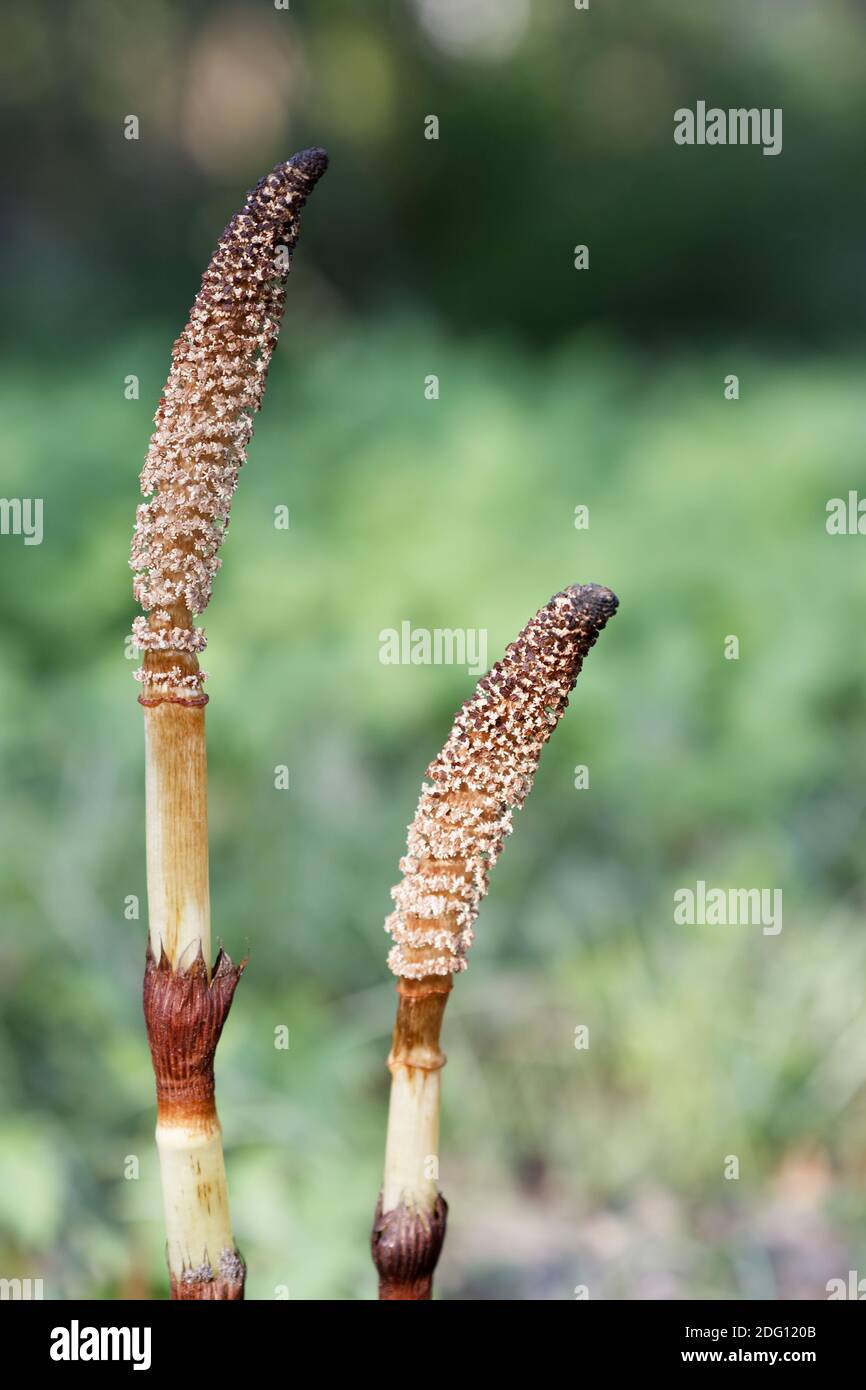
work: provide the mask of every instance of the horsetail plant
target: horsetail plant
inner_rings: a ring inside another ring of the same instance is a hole
[[[323,149],[309,149],[278,165],[254,188],[219,240],[184,330],[174,345],[170,371],[140,481],[146,501],[138,507],[131,553],[135,596],[146,614],[134,620],[133,639],[144,655],[139,672],[146,739],[146,830],[149,930],[144,983],[144,1012],[156,1083],[157,1127],[172,1298],[180,1300],[242,1300],[246,1273],[231,1228],[220,1127],[214,1100],[214,1055],[245,961],[236,966],[221,947],[211,970],[204,679],[197,657],[205,647],[205,634],[192,620],[207,607],[229,518],[229,509],[252,430],[252,415],[259,409],[284,307],[286,277],[297,238],[299,212],[328,163]]]
[[[464,970],[480,904],[488,889],[488,876],[512,827],[513,810],[522,806],[530,790],[543,747],[564,712],[584,658],[619,605],[614,593],[602,586],[574,585],[554,596],[528,624],[460,710],[444,749],[428,768],[401,868],[404,878],[391,892],[396,907],[384,924],[394,941],[387,963],[397,979],[398,1007],[388,1063],[391,1085],[384,1177],[371,1236],[372,1256],[379,1274],[379,1300],[430,1300],[434,1272],[445,1235],[447,1205],[438,1188],[440,1072],[446,1060],[439,1046],[441,1023],[454,975]]]

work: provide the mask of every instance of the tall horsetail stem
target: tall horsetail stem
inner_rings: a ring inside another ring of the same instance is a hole
[[[138,508],[131,552],[135,596],[145,613],[134,620],[132,637],[145,655],[139,672],[146,739],[146,822],[149,931],[144,983],[144,1013],[156,1081],[157,1127],[172,1298],[180,1300],[238,1300],[243,1298],[246,1271],[231,1228],[220,1127],[214,1099],[214,1054],[244,963],[236,966],[221,949],[211,970],[204,679],[198,661],[206,635],[192,620],[206,608],[228,524],[230,507],[278,335],[301,208],[328,164],[324,150],[311,148],[278,165],[252,190],[221,236],[184,329],[174,345],[170,370],[140,481],[146,501]]]
[[[400,867],[404,879],[391,891],[396,907],[384,924],[394,940],[387,964],[398,979],[398,1010],[388,1062],[391,1083],[384,1179],[374,1220],[370,1247],[379,1276],[379,1300],[428,1300],[446,1226],[447,1205],[438,1188],[440,1073],[446,1060],[439,1046],[440,1030],[453,976],[463,971],[481,901],[487,892],[489,874],[511,830],[513,811],[522,806],[530,790],[542,750],[564,712],[585,657],[619,604],[611,590],[589,584],[572,586],[555,595],[527,625],[458,713],[446,745],[429,767]]]

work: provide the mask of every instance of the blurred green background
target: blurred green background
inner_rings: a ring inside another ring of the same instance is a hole
[[[252,1298],[369,1299],[376,1290],[366,1245],[381,1171],[394,995],[382,925],[422,776],[475,678],[455,667],[382,667],[378,632],[401,625],[487,628],[491,662],[548,596],[573,580],[610,584],[622,609],[590,658],[490,887],[469,965],[447,1010],[441,1181],[452,1215],[436,1288],[443,1299],[636,1298],[825,1298],[826,1280],[866,1269],[866,1057],[862,842],[866,753],[863,537],[827,535],[825,504],[864,483],[866,252],[862,135],[866,118],[866,14],[855,0],[646,0],[574,9],[569,0],[395,0],[391,3],[116,3],[42,0],[5,17],[0,89],[9,158],[3,238],[8,297],[2,394],[3,496],[44,498],[44,544],[0,537],[2,836],[0,1276],[43,1277],[46,1298],[165,1296],[153,1086],[139,1002],[146,927],[142,721],[124,645],[134,608],[126,563],[140,468],[171,351],[214,241],[248,187],[277,160],[312,142],[328,146],[332,166],[305,214],[284,327],[207,617],[214,930],[232,953],[252,955],[216,1063],[234,1220]],[[696,103],[784,108],[784,149],[675,147],[672,111]],[[673,891],[696,882],[783,888],[784,928],[674,926]],[[590,245],[590,271],[573,269],[575,244]],[[126,115],[140,117],[140,140],[123,139]],[[727,374],[740,376],[740,400],[724,399]],[[124,399],[126,375],[140,377],[140,400]],[[290,790],[273,788],[278,764],[290,766]],[[273,528],[277,505],[290,507],[290,530]],[[427,115],[440,117],[439,141],[423,138]],[[722,656],[729,633],[740,637],[739,661]],[[576,765],[590,767],[590,789],[574,789]]]

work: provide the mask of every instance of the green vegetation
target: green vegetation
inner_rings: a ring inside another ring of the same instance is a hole
[[[469,342],[411,317],[316,326],[297,313],[273,363],[268,400],[238,495],[208,630],[212,882],[215,936],[252,957],[217,1059],[237,1239],[249,1265],[248,1297],[374,1298],[367,1248],[370,1194],[379,1184],[388,1075],[381,1063],[394,1009],[382,926],[419,774],[476,678],[452,667],[386,667],[377,661],[381,627],[487,627],[492,655],[551,593],[574,580],[610,583],[622,604],[601,660],[589,661],[486,901],[470,970],[448,1010],[442,1182],[457,1217],[438,1273],[439,1296],[567,1298],[584,1282],[595,1296],[822,1296],[826,1279],[864,1265],[863,1154],[866,1149],[862,829],[866,669],[862,658],[863,538],[827,536],[825,502],[852,488],[863,429],[863,360],[772,357],[731,348],[656,359],[589,332],[534,353],[481,336]],[[45,1277],[47,1297],[166,1293],[149,1061],[138,1007],[145,914],[141,724],[123,644],[134,609],[126,563],[136,477],[183,307],[167,322],[61,360],[18,361],[1,386],[6,495],[44,497],[44,544],[6,537],[0,549],[3,903],[0,1176],[1,1272]],[[674,927],[673,891],[697,881],[784,888],[784,931],[772,938],[753,927]],[[123,376],[140,374],[140,402],[124,400]],[[739,372],[741,400],[724,401],[723,378]],[[725,635],[740,636],[740,661],[723,660]],[[441,399],[424,400],[427,373],[440,375]],[[574,767],[589,765],[590,790],[574,790]],[[590,507],[590,529],[574,530],[575,505]],[[728,1154],[740,1157],[740,1181],[723,1179]],[[275,790],[274,767],[290,767],[290,790]],[[574,1050],[577,1025],[590,1026],[590,1050]],[[290,506],[290,530],[273,527],[278,505]],[[127,895],[139,897],[140,920],[124,919]],[[140,1179],[123,1180],[128,1155],[139,1157]],[[289,1051],[273,1046],[278,1025],[290,1028]]]

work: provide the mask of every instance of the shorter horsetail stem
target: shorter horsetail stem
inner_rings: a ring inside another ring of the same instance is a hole
[[[439,1046],[441,1025],[453,975],[464,970],[480,904],[487,890],[490,872],[511,829],[513,810],[522,806],[530,790],[543,747],[564,712],[585,656],[619,604],[611,591],[598,585],[575,585],[557,594],[537,613],[459,711],[445,748],[429,767],[400,867],[405,877],[392,891],[395,907],[385,924],[394,941],[387,963],[398,979],[398,1009],[388,1066],[392,1076],[384,1177],[370,1243],[379,1278],[379,1300],[430,1300],[433,1275],[445,1235],[447,1206],[438,1189],[440,1074],[446,1060]]]
[[[138,508],[131,554],[135,595],[145,612],[134,620],[133,637],[145,655],[138,673],[145,724],[147,856],[149,935],[144,984],[144,1011],[156,1082],[158,1112],[156,1134],[161,1170],[172,1298],[180,1300],[239,1300],[244,1294],[245,1267],[232,1235],[220,1127],[214,1099],[214,1054],[242,970],[221,949],[211,971],[204,679],[197,658],[206,645],[204,630],[193,623],[209,602],[231,504],[280,327],[287,275],[298,234],[300,210],[328,163],[325,151],[311,148],[276,166],[251,192],[220,238],[183,331],[173,346],[171,367],[140,481],[145,500]]]

